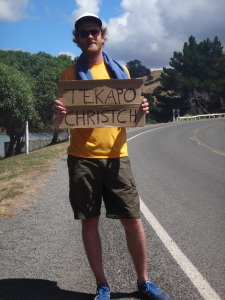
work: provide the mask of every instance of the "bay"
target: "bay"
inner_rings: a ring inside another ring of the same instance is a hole
[[[37,134],[29,133],[29,140],[45,139],[49,139],[49,143],[50,143],[53,135],[52,134],[52,133]],[[10,141],[9,136],[4,134],[0,134],[0,157],[1,159],[4,158],[5,155],[4,150],[4,143]],[[64,133],[60,133],[59,135],[60,139],[66,136],[66,134]],[[25,140],[25,137],[24,138]]]

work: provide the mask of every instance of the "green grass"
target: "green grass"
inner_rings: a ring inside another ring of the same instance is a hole
[[[28,154],[23,154],[0,160],[0,186],[1,184],[0,193],[0,202],[5,199],[9,199],[14,198],[18,195],[22,194],[24,189],[26,188],[30,181],[45,173],[49,171],[51,161],[57,158],[63,157],[66,153],[68,142],[64,142],[59,144],[50,146],[37,150],[33,151]]]
[[[21,188],[22,189],[23,187],[24,186],[18,183],[13,186],[13,189],[12,186],[9,190],[9,188],[4,188],[0,189],[0,202],[5,199],[11,199],[18,195],[22,194]]]

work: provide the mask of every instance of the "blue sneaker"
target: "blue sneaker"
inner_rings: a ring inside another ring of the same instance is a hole
[[[109,284],[101,284],[97,287],[96,296],[94,299],[95,300],[110,300],[110,289],[108,285]]]
[[[154,284],[149,281],[144,281],[142,284],[138,285],[138,289],[139,293],[146,296],[146,298],[153,300],[169,300],[170,298],[170,296],[163,291],[161,290]]]

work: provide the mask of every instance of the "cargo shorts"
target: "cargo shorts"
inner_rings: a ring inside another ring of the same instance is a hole
[[[119,219],[126,218],[140,218],[140,202],[137,190],[131,168],[129,157],[99,159],[95,158],[82,158],[68,155],[69,185],[69,196],[75,219],[84,219],[99,216],[101,212],[102,199],[105,205],[106,215],[109,218]]]

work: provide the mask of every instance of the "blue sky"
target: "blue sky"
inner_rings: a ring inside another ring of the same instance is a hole
[[[66,52],[68,51],[78,55],[79,51],[72,42],[72,36],[71,32],[73,28],[72,13],[77,7],[75,0],[33,0],[28,2],[28,4],[25,9],[21,9],[21,13],[19,18],[14,17],[14,19],[2,20],[0,22],[0,45],[1,49],[11,49],[15,50],[19,49],[24,51],[33,52],[43,51],[52,55],[57,55],[61,52]],[[113,10],[115,15],[120,8],[119,5],[120,1],[110,0],[112,9],[109,9],[109,6],[105,5],[105,0],[101,9],[107,19],[113,16]]]
[[[219,0],[125,0],[0,0],[0,49],[7,50],[21,50],[33,53],[43,51],[55,56],[64,53],[74,56],[80,55],[80,51],[72,41],[72,31],[74,22],[77,17],[86,11],[98,14],[108,27],[109,37],[105,49],[112,57],[123,63],[136,59],[140,60],[143,64],[151,69],[159,69],[168,65],[174,51],[181,51],[184,43],[191,34],[199,41],[209,38],[212,40],[217,35],[225,47],[225,0]]]

